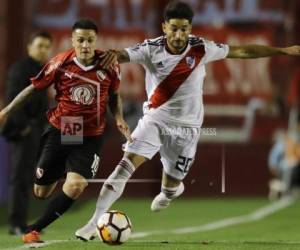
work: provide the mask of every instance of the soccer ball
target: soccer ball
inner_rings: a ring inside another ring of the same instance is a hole
[[[122,212],[114,210],[105,213],[98,219],[97,226],[97,233],[100,239],[101,240],[105,243],[113,245],[125,243],[129,238],[131,233],[132,225],[130,220],[126,214]]]

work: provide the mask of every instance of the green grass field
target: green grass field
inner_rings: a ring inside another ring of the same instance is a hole
[[[165,211],[158,213],[151,213],[150,208],[151,200],[134,200],[122,199],[112,208],[122,210],[128,214],[133,224],[133,231],[135,236],[126,243],[120,246],[109,246],[102,243],[97,239],[91,242],[82,242],[74,239],[73,235],[75,230],[84,224],[91,214],[94,208],[95,200],[85,201],[81,199],[75,207],[47,229],[41,238],[50,244],[41,248],[46,249],[129,249],[140,250],[146,249],[153,250],[168,249],[172,250],[199,249],[223,250],[242,249],[272,250],[281,249],[300,249],[300,225],[299,220],[300,202],[296,202],[263,218],[248,215],[261,208],[271,204],[265,199],[198,199],[194,200],[178,199]],[[25,249],[19,237],[7,235],[7,226],[2,224],[0,228],[0,249]],[[175,235],[174,230],[188,227],[199,227],[197,232],[179,232]],[[150,233],[145,237],[135,237],[142,232]],[[1,207],[2,223],[5,216],[5,209]],[[229,225],[231,220],[223,220],[235,217],[233,225]],[[220,220],[225,224],[220,228]],[[242,220],[237,225],[238,217]]]

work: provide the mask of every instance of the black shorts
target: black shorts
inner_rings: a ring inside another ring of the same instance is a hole
[[[99,164],[99,155],[102,143],[102,136],[89,136],[83,137],[83,143],[76,145],[77,144],[70,145],[61,143],[61,131],[52,126],[49,126],[42,135],[40,148],[38,156],[38,162],[35,175],[35,183],[39,185],[48,185],[54,183],[62,177],[68,172],[74,172],[79,174],[88,179],[93,178],[96,174]]]

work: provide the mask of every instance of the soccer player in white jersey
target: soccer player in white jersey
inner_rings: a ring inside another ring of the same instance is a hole
[[[164,22],[162,26],[164,35],[158,38],[146,40],[141,44],[119,51],[108,51],[102,64],[106,67],[117,61],[121,63],[130,62],[141,64],[146,72],[146,88],[148,100],[144,105],[144,115],[131,135],[132,141],[126,143],[124,156],[113,172],[108,178],[103,185],[98,198],[94,215],[84,227],[76,231],[75,235],[84,240],[89,240],[93,238],[95,233],[97,220],[122,194],[127,181],[141,164],[150,159],[159,151],[163,168],[161,191],[154,199],[151,205],[151,211],[159,211],[166,208],[173,199],[181,195],[184,190],[183,180],[188,172],[193,162],[199,138],[204,111],[202,97],[202,87],[205,74],[205,64],[214,61],[226,58],[251,58],[266,57],[276,55],[300,55],[300,46],[281,48],[257,45],[237,46],[230,46],[223,44],[219,44],[191,35],[193,12],[187,3],[172,1],[167,6],[164,13]]]

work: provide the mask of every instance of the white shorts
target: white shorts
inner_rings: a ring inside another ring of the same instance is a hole
[[[145,115],[139,122],[132,134],[133,142],[131,143],[126,143],[124,150],[125,152],[134,153],[150,159],[158,152],[160,153],[161,159],[163,166],[164,172],[176,179],[181,180],[186,176],[194,160],[198,142],[200,135],[200,128],[169,125],[165,123],[156,121],[150,115]]]

